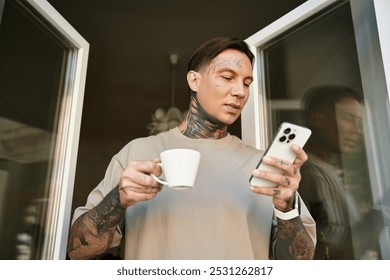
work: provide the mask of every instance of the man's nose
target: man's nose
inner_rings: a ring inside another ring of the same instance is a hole
[[[360,134],[364,133],[363,132],[363,125],[362,121],[358,120],[355,122],[357,132]]]
[[[238,84],[235,84],[233,89],[232,90],[232,95],[235,96],[240,97],[244,97],[246,93],[245,90],[244,85],[240,83],[236,83]]]

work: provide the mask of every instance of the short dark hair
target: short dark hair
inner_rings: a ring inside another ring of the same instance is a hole
[[[225,37],[217,37],[207,41],[200,46],[193,54],[188,64],[188,71],[195,70],[193,71],[198,71],[205,66],[206,66],[216,57],[222,52],[228,49],[232,49],[237,50],[245,54],[249,59],[252,65],[254,61],[254,56],[246,42],[235,38]]]
[[[363,100],[363,97],[361,93],[348,87],[340,85],[320,85],[311,88],[307,91],[303,99],[303,112],[305,121],[308,122],[309,117],[312,112],[318,112],[330,114],[333,114],[335,110],[335,105],[343,98],[348,97],[352,98],[356,100],[361,104]],[[307,123],[308,127],[311,124]]]

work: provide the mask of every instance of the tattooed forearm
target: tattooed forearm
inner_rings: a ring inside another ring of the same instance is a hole
[[[96,223],[97,227],[97,234],[101,234],[106,231],[106,230],[117,226],[123,217],[125,210],[120,204],[119,191],[118,187],[117,187],[107,195],[100,204],[95,207],[91,212],[90,216],[92,220]]]
[[[102,253],[110,247],[116,227],[124,217],[125,209],[120,204],[118,187],[116,187],[103,199],[101,203],[78,218],[73,225],[71,231],[68,246],[68,254],[71,259],[84,259],[91,258]]]
[[[278,230],[276,242],[275,247],[275,255],[276,259],[293,259],[302,260],[313,259],[314,255],[314,245],[312,240],[309,235],[306,231],[299,217],[289,220],[284,220],[278,219]]]

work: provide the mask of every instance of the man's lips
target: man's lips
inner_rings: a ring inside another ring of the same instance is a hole
[[[241,108],[240,104],[233,103],[224,104],[226,105],[226,106],[235,110],[240,110]]]

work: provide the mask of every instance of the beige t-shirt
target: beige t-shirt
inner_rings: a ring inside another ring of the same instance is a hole
[[[249,178],[263,152],[244,144],[238,137],[230,135],[220,140],[200,139],[190,139],[181,134],[177,127],[159,135],[136,139],[127,144],[112,160],[102,181],[90,194],[86,206],[76,209],[73,221],[83,213],[97,205],[118,183],[122,172],[130,160],[152,160],[159,157],[161,151],[174,148],[188,148],[198,150],[201,154],[200,165],[193,189],[181,191],[164,188],[154,199],[136,204],[126,210],[125,225],[125,259],[268,259],[273,221],[272,197],[254,194],[249,190]],[[303,203],[300,217],[314,241],[315,239],[315,223]],[[113,245],[118,245],[122,236],[122,231],[118,229]]]

